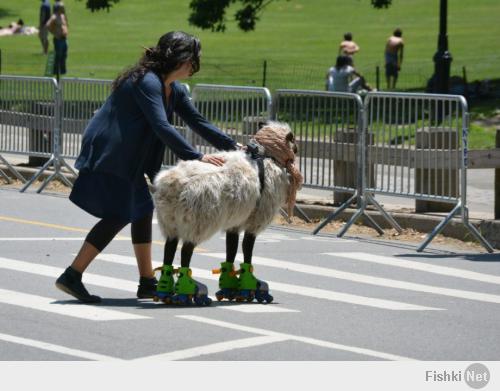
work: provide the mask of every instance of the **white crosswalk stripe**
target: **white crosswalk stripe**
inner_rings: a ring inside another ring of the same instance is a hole
[[[62,268],[16,260],[0,257],[0,269],[6,269],[19,272],[24,272],[48,277],[57,278],[63,272]],[[83,274],[83,282],[86,284],[108,288],[129,292],[135,294],[137,290],[137,282],[128,280],[109,277],[87,272]],[[261,305],[235,305],[233,306],[220,306],[216,308],[246,313],[272,313],[295,312],[300,312],[300,311],[289,309],[282,306],[272,305],[265,306]],[[111,260],[120,260],[122,264],[132,265],[136,265],[135,258],[117,255],[113,255]],[[110,261],[106,254],[101,254],[98,259]]]
[[[253,337],[236,340],[222,342],[176,351],[141,358],[133,361],[151,361],[155,362],[162,361],[166,361],[183,360],[202,356],[240,349],[255,347],[287,340],[290,338],[278,336],[260,336],[258,337]]]
[[[279,291],[303,296],[323,299],[327,300],[347,303],[391,310],[421,311],[426,310],[442,310],[439,308],[428,307],[391,300],[387,300],[368,297],[338,292],[330,290],[326,290],[297,285],[288,284],[271,281],[267,281],[270,286],[272,291]],[[113,254],[100,254],[97,258],[105,261],[119,263],[130,264],[135,264],[135,258],[131,257]],[[191,268],[196,278],[218,281],[218,276],[212,274],[207,270],[195,268]]]
[[[241,325],[223,321],[216,320],[200,316],[184,315],[179,315],[176,317],[225,328],[257,334],[272,337],[280,337],[320,347],[346,351],[387,360],[396,360],[400,361],[413,360],[412,358],[395,355],[388,353],[362,348],[335,343],[328,341],[277,332],[269,330]]]
[[[101,308],[95,305],[84,305],[58,301],[54,298],[28,294],[17,291],[8,290],[4,289],[0,289],[0,303],[23,307],[36,310],[67,316],[94,321],[134,320],[141,319],[148,319],[149,317],[139,315]]]
[[[108,356],[85,351],[76,349],[69,348],[59,345],[21,337],[0,333],[0,340],[12,343],[18,344],[35,348],[54,352],[75,357],[91,360],[100,361],[122,361],[120,359]]]
[[[413,291],[447,296],[492,303],[500,303],[500,296],[496,295],[464,290],[453,289],[403,281],[378,277],[362,274],[340,271],[335,269],[301,264],[292,262],[278,260],[270,258],[254,256],[252,259],[252,263],[265,266],[272,267],[325,277],[341,279],[367,284]],[[222,253],[200,253],[199,255],[206,256],[217,259],[226,256]],[[482,275],[476,273],[474,274],[483,277],[483,279],[494,278],[495,276]],[[236,258],[238,261],[243,262],[243,257],[239,254]],[[460,269],[452,269],[453,273],[458,275]],[[364,254],[364,258],[368,258],[374,256],[370,254]],[[350,258],[350,253],[341,253]],[[427,271],[423,267],[421,270]],[[465,275],[468,271],[463,271]]]
[[[500,284],[500,276],[492,275],[456,268],[437,265],[421,262],[417,262],[405,259],[358,252],[337,252],[333,253],[324,253],[330,256],[350,259],[363,262],[380,264],[385,265],[437,274],[489,283],[494,284]]]

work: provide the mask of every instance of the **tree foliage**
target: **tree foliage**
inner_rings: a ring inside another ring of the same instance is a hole
[[[254,30],[260,14],[267,5],[278,0],[191,0],[189,6],[191,10],[188,20],[190,24],[203,29],[210,29],[217,32],[224,32],[226,28],[226,11],[229,6],[236,3],[241,5],[234,14],[234,18],[237,22],[239,28],[244,31],[250,31]],[[86,0],[86,7],[93,12],[105,9],[109,12],[110,7],[115,3],[117,3],[121,0]],[[388,8],[391,4],[393,0],[371,0],[372,7],[380,9],[383,8]],[[291,0],[281,0],[285,2]],[[345,0],[336,0],[340,2]]]
[[[387,8],[391,5],[392,1],[393,0],[371,0],[371,3],[373,7],[378,8]]]
[[[191,0],[190,5],[191,13],[189,17],[189,23],[203,29],[211,29],[212,31],[223,32],[226,28],[226,10],[232,3],[241,3],[241,7],[236,12],[234,16],[239,28],[244,31],[250,31],[255,29],[255,25],[259,18],[260,12],[269,4],[276,0]]]
[[[110,7],[112,7],[113,3],[117,3],[121,0],[86,0],[86,8],[91,10],[93,12],[98,11],[102,9],[106,9],[109,12]],[[78,0],[81,1],[83,0]]]
[[[191,0],[190,5],[191,13],[189,17],[189,23],[197,27],[204,29],[210,29],[218,32],[225,31],[226,25],[226,10],[232,3],[241,3],[241,7],[236,12],[234,16],[239,28],[244,31],[250,31],[255,29],[256,22],[259,20],[259,15],[266,6],[277,0]],[[383,8],[388,8],[391,4],[393,0],[371,0],[372,7],[380,9]]]

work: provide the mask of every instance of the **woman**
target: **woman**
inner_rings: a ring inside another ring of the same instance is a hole
[[[99,296],[90,295],[81,282],[82,274],[91,262],[126,224],[131,223],[132,242],[139,270],[140,278],[137,294],[139,298],[153,297],[157,284],[152,268],[151,251],[153,204],[144,175],[152,180],[160,169],[166,145],[182,160],[198,159],[204,162],[220,166],[225,163],[221,157],[200,154],[177,131],[171,124],[173,111],[177,114],[196,132],[217,148],[227,150],[236,149],[236,142],[207,121],[193,106],[185,90],[177,81],[191,76],[200,69],[200,43],[197,38],[182,32],[169,32],[160,38],[157,46],[147,49],[137,64],[122,73],[113,82],[111,94],[89,123],[83,136],[81,152],[74,165],[80,171],[70,196],[70,200],[87,212],[101,219],[88,234],[76,258],[55,283],[58,288],[86,303],[100,302]]]
[[[327,75],[327,84],[326,88],[328,91],[347,92],[351,92],[356,93],[361,88],[371,91],[372,89],[366,82],[364,78],[352,65],[352,58],[348,56],[337,56],[335,67],[331,67]],[[354,78],[353,79],[353,75],[358,77]]]

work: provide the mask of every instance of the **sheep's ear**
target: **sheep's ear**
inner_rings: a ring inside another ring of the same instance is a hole
[[[286,140],[291,142],[295,142],[295,138],[293,133],[291,132],[289,132],[286,136]]]

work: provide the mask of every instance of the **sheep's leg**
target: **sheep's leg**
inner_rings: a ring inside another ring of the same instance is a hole
[[[194,303],[197,305],[210,305],[211,300],[208,296],[208,290],[206,285],[194,280],[191,276],[191,270],[189,267],[193,252],[196,245],[195,243],[188,242],[184,242],[181,251],[181,266],[178,271],[178,278],[175,284],[175,294],[172,300],[175,304],[185,305]]]
[[[219,280],[219,286],[220,290],[216,292],[216,297],[219,302],[225,298],[231,301],[235,299],[239,292],[239,280],[234,269],[234,263],[238,248],[239,237],[239,233],[235,228],[226,232],[226,261],[221,263],[220,269],[213,269],[214,274],[220,273]]]
[[[178,243],[178,238],[167,238],[164,248],[164,253],[163,266],[154,270],[161,269],[161,276],[159,281],[157,285],[157,289],[156,294],[153,298],[154,302],[155,301],[161,300],[169,305],[172,301],[172,297],[174,294],[174,279],[173,277],[174,273],[173,262],[175,255]]]
[[[253,250],[256,238],[257,237],[253,234],[248,232],[245,232],[242,245],[243,249],[244,261],[244,263],[251,264],[252,260]]]
[[[181,251],[181,267],[189,268],[193,252],[196,245],[194,243],[188,242],[184,242]]]
[[[173,263],[178,244],[178,238],[167,238],[164,248],[164,253],[163,264],[166,265],[172,265]]]
[[[253,301],[254,297],[259,303],[265,302],[269,303],[272,302],[273,298],[269,293],[269,288],[267,283],[256,278],[253,273],[253,266],[251,266],[253,250],[256,238],[255,234],[249,232],[245,232],[242,245],[243,247],[244,262],[240,266],[240,274],[239,281],[240,293],[236,300],[241,301],[245,300],[249,302]]]
[[[226,234],[226,262],[233,263],[234,263],[238,248],[239,242],[239,232],[237,231],[227,231]]]

